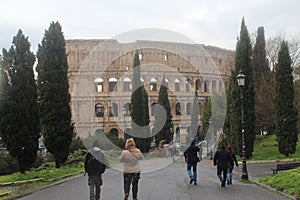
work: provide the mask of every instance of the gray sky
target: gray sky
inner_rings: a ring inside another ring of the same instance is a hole
[[[228,49],[234,50],[240,29],[241,20],[244,15],[246,24],[250,33],[255,32],[258,26],[264,26],[266,38],[277,35],[280,33],[291,35],[300,34],[300,0],[179,0],[106,0],[29,0],[25,1],[21,0],[0,0],[0,48],[10,48],[12,39],[16,34],[18,29],[22,29],[25,35],[28,36],[32,46],[32,51],[36,52],[37,46],[41,41],[45,30],[48,29],[51,21],[59,21],[63,29],[65,39],[107,39],[132,30],[147,28],[154,28],[165,29],[179,33],[189,38],[197,43],[216,46]]]

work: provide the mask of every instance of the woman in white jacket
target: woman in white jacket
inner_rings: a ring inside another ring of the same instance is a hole
[[[124,150],[123,150],[121,155],[119,158],[120,162],[123,162],[123,167],[124,187],[125,196],[124,200],[128,200],[130,188],[130,187],[132,183],[132,186],[133,200],[137,200],[138,184],[138,182],[140,178],[141,168],[139,162],[139,160],[143,159],[143,155],[139,149],[135,146],[135,143],[133,138],[129,138],[126,142]]]

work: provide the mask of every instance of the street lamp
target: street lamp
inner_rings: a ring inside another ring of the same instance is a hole
[[[240,95],[241,103],[241,115],[242,121],[241,119],[242,127],[242,179],[248,179],[247,167],[246,162],[246,153],[245,134],[244,127],[245,123],[244,118],[244,104],[243,93],[243,89],[245,85],[245,76],[241,71],[237,76],[238,85],[240,89],[240,91],[241,97]]]

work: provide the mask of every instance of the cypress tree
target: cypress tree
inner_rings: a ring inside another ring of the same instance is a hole
[[[3,49],[3,67],[1,70],[2,93],[3,95],[1,105],[1,132],[4,141],[10,154],[17,159],[19,167],[20,173],[25,173],[25,170],[32,165],[35,160],[37,155],[39,134],[39,112],[37,100],[37,90],[34,78],[33,66],[35,61],[35,56],[30,50],[30,44],[27,37],[25,37],[23,33],[20,29],[17,34],[13,39],[13,44],[9,50]]]
[[[148,152],[151,142],[149,123],[150,123],[149,116],[148,99],[148,95],[144,87],[141,83],[140,76],[140,66],[139,55],[137,51],[134,56],[133,77],[132,87],[131,102],[131,116],[132,120],[131,124],[132,130],[131,132],[136,143],[136,145],[143,153]]]
[[[251,157],[253,151],[255,136],[255,95],[253,81],[253,70],[251,60],[251,54],[252,50],[251,43],[248,31],[243,18],[242,20],[241,27],[240,36],[237,43],[236,47],[235,68],[230,78],[230,83],[228,97],[227,115],[231,115],[226,118],[225,122],[226,122],[224,130],[226,131],[226,135],[230,137],[229,140],[238,142],[230,145],[236,146],[237,151],[241,153],[241,126],[241,111],[240,92],[238,87],[236,78],[237,74],[241,71],[245,74],[245,85],[243,89],[244,99],[244,114],[245,124],[244,128],[245,132],[246,154],[247,158]]]
[[[255,96],[256,106],[255,110],[256,114],[256,125],[257,129],[256,132],[262,131],[266,131],[270,132],[274,129],[275,125],[275,111],[273,101],[275,94],[273,76],[270,70],[266,56],[266,45],[264,33],[264,28],[260,26],[257,30],[257,34],[256,41],[252,54],[253,72],[254,85],[255,89]],[[265,94],[269,92],[271,94]]]
[[[171,129],[172,128],[171,110],[169,100],[168,93],[165,80],[165,76],[163,76],[162,84],[161,84],[158,96],[158,101],[157,105],[161,106],[161,107],[155,110],[154,117],[155,117],[154,128],[155,134],[156,132],[155,139],[157,144],[162,140],[166,140],[166,144],[171,142],[173,137],[173,133]],[[157,127],[161,126],[161,123],[163,123],[163,127],[159,130],[158,129],[160,128]],[[165,120],[164,116],[166,116]],[[163,114],[165,113],[166,115]]]
[[[41,117],[42,135],[43,133],[45,145],[49,152],[52,153],[55,159],[55,164],[56,168],[59,168],[61,163],[65,162],[68,156],[69,150],[73,135],[73,125],[71,121],[70,99],[68,78],[67,74],[68,70],[67,58],[65,46],[65,40],[62,31],[61,25],[57,22],[56,23],[52,22],[48,30],[46,30],[41,45],[39,45],[37,57],[38,57],[38,63],[37,67],[38,77],[38,86]]]
[[[297,129],[297,111],[294,105],[294,96],[293,79],[291,63],[291,59],[287,42],[283,41],[280,49],[278,53],[278,61],[275,69],[276,73],[275,77],[276,81],[275,109],[276,117],[276,132],[279,151],[282,155],[288,156],[296,152],[296,145],[298,140]]]
[[[229,81],[229,86],[227,90],[227,105],[225,121],[223,131],[225,133],[226,137],[226,141],[230,146],[231,144],[232,148],[236,150],[236,152],[241,153],[242,151],[241,142],[241,116],[239,112],[238,113],[240,106],[240,98],[239,100],[240,95],[236,77],[237,75],[236,69],[235,71],[232,71]]]

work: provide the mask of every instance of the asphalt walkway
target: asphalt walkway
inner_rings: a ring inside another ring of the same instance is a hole
[[[198,185],[190,185],[186,170],[186,164],[181,156],[175,163],[169,158],[159,158],[142,161],[142,172],[139,188],[138,196],[139,200],[195,200],[199,199],[214,200],[254,200],[282,200],[287,198],[258,185],[249,183],[241,183],[239,175],[242,166],[234,169],[234,176],[233,185],[226,186],[225,188],[221,188],[218,180],[216,176],[216,170],[210,159],[204,159],[198,166]],[[19,199],[26,200],[81,200],[88,199],[88,195],[87,176],[80,176],[57,185],[33,192],[33,193]],[[112,169],[108,169],[103,176],[104,183],[102,187],[101,196],[101,200],[123,200],[123,179],[120,165]],[[254,179],[261,176],[272,173],[271,168],[274,164],[248,164],[248,171],[250,179]]]

